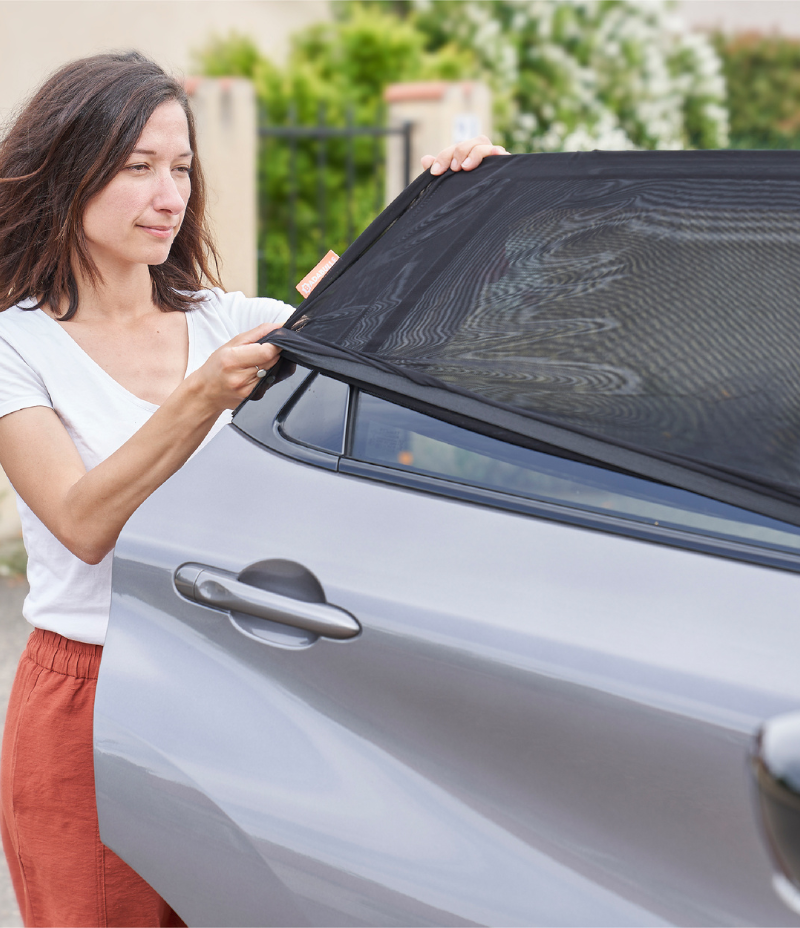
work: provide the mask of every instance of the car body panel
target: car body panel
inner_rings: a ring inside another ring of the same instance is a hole
[[[111,622],[98,687],[95,723],[98,804],[102,839],[150,881],[190,924],[798,924],[772,890],[770,865],[759,839],[746,768],[747,747],[759,722],[800,705],[798,575],[446,498],[305,464],[269,451],[230,425],[136,512],[117,545]],[[225,612],[189,601],[174,588],[175,570],[189,562],[236,574],[270,557],[293,561],[315,574],[329,602],[353,614],[363,629],[354,639],[288,647],[251,638]]]

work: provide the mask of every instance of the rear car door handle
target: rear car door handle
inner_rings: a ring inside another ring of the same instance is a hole
[[[202,604],[233,612],[241,613],[302,629],[323,637],[338,639],[349,639],[359,634],[361,627],[355,618],[343,609],[326,603],[307,602],[264,590],[242,582],[223,572],[197,565],[184,565],[178,569],[175,575],[175,585],[179,592],[186,597]]]

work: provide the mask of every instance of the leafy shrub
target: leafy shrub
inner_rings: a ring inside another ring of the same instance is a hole
[[[556,0],[457,0],[445,3],[417,0],[409,14],[428,38],[429,51],[448,43],[473,51],[478,73],[495,89],[498,127],[507,147],[520,151],[549,151],[586,149],[724,147],[727,143],[727,117],[721,64],[713,45],[703,36],[690,33],[663,3],[638,4],[622,0],[587,2]]]
[[[496,138],[514,151],[640,148],[721,147],[727,145],[727,119],[720,59],[706,38],[685,32],[662,3],[639,4],[621,0],[591,3],[568,0],[393,0],[352,0],[335,4],[337,19],[307,29],[295,36],[286,68],[279,68],[262,56],[252,39],[236,35],[211,40],[196,56],[201,72],[211,76],[234,75],[253,79],[265,123],[272,125],[383,125],[382,92],[388,83],[412,80],[482,78],[494,89]],[[382,194],[382,145],[364,137],[355,139],[350,150],[344,140],[267,140],[259,157],[260,253],[259,291],[297,303],[293,285],[331,248],[340,253],[379,211]],[[322,178],[316,170],[322,158],[326,164]]]
[[[731,148],[800,148],[800,42],[778,36],[765,36],[751,32],[731,38],[719,35],[715,40],[717,50],[722,60],[728,90]]]
[[[263,124],[273,126],[311,126],[321,123],[332,127],[384,125],[385,121],[382,99],[383,89],[388,83],[423,78],[453,78],[460,67],[449,50],[433,55],[424,50],[424,36],[410,23],[399,20],[389,11],[354,6],[346,18],[313,26],[295,36],[287,67],[280,69],[262,56],[251,39],[236,35],[214,39],[196,55],[201,72],[211,76],[231,75],[248,77],[254,82]],[[350,150],[346,138],[333,138],[323,142],[300,138],[294,142],[266,137],[260,150],[258,183],[260,224],[259,237],[259,291],[294,303],[299,300],[293,286],[330,248],[341,254],[353,238],[365,228],[383,206],[384,186],[382,166],[384,146],[381,140],[365,136],[354,138]],[[321,177],[318,169],[321,160],[325,165]]]

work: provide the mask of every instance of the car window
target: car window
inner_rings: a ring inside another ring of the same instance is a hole
[[[800,551],[800,528],[683,490],[592,465],[531,450],[470,431],[360,392],[355,407],[349,456],[360,461],[588,511],[621,517],[635,522],[687,531],[792,551]]]
[[[345,384],[326,376],[317,374],[307,381],[304,388],[279,423],[279,431],[286,439],[336,454],[341,454],[344,449],[344,439],[349,387]]]

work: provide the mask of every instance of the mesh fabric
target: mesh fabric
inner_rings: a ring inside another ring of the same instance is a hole
[[[433,414],[510,440],[591,459],[800,524],[800,152],[597,152],[493,158],[473,172],[420,177],[351,247],[336,268],[273,339],[291,357]]]

